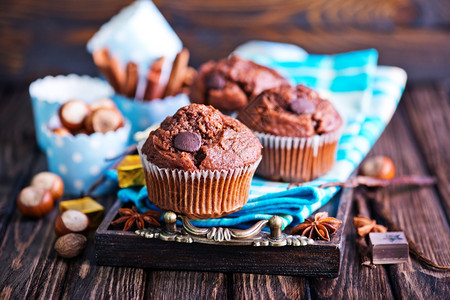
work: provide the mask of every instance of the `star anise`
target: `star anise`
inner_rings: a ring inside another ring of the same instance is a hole
[[[310,217],[308,218],[302,223],[293,228],[290,235],[299,234],[313,239],[315,238],[322,239],[330,242],[330,236],[333,235],[342,224],[342,221],[335,218],[329,217],[327,212],[322,212],[315,214],[314,218]]]
[[[358,235],[362,237],[365,237],[368,233],[373,232],[386,232],[387,228],[384,226],[377,224],[376,225],[376,221],[364,216],[358,215],[358,217],[354,217],[353,220],[354,225],[357,230]]]
[[[131,209],[127,208],[119,208],[118,212],[121,217],[120,217],[112,222],[111,221],[111,225],[120,225],[124,224],[123,227],[123,231],[133,230],[135,228],[139,229],[143,229],[147,226],[157,227],[161,224],[157,221],[163,213],[160,212],[149,210],[143,213],[138,212],[134,205]]]

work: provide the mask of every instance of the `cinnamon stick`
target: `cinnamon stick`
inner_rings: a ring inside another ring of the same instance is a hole
[[[413,185],[416,186],[428,186],[436,184],[436,180],[434,177],[418,176],[403,176],[394,178],[390,180],[378,179],[373,177],[365,176],[357,176],[352,178],[345,182],[331,182],[320,185],[319,188],[338,187],[355,188],[359,186],[374,187],[401,186]]]
[[[109,53],[108,49],[104,48],[100,49],[96,49],[92,54],[94,63],[100,71],[105,77],[116,92],[118,92],[120,89],[113,77],[110,66],[110,62]]]
[[[192,67],[188,67],[186,71],[186,73],[185,77],[183,81],[182,87],[180,91],[182,93],[189,94],[190,90],[190,86],[192,85],[197,74],[197,71]]]
[[[125,85],[126,79],[126,74],[124,69],[118,59],[112,56],[110,56],[110,65],[111,71],[113,78],[117,85],[119,90],[118,89],[119,94],[121,92],[121,88]]]
[[[135,97],[138,80],[138,67],[136,63],[132,62],[128,62],[126,66],[126,78],[125,83],[122,89],[122,93],[125,95],[129,98],[133,98]]]
[[[155,61],[152,65],[147,74],[146,79],[146,86],[143,99],[149,101],[154,99],[163,98],[163,88],[161,87],[160,80],[162,70],[165,58],[161,57]]]
[[[110,84],[116,92],[120,93],[122,88],[125,75],[117,59],[111,57],[108,48],[102,48],[94,51],[92,55],[94,62],[99,69],[102,74],[106,77]]]
[[[174,61],[168,82],[164,93],[164,97],[170,96],[174,96],[180,92],[184,82],[188,69],[188,65],[190,54],[188,48],[183,48],[177,55]]]

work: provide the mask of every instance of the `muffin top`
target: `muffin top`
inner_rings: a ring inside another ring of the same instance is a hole
[[[238,119],[254,131],[278,136],[293,137],[310,137],[317,134],[324,134],[338,129],[343,123],[342,119],[332,104],[328,101],[320,97],[317,92],[303,85],[292,86],[288,85],[283,85],[263,92],[256,97],[243,109],[238,113]]]
[[[240,122],[228,116],[224,115],[213,107],[199,104],[192,104],[179,109],[173,116],[166,117],[157,130],[151,132],[142,149],[142,153],[147,155],[149,161],[161,168],[180,169],[187,171],[208,170],[227,170],[247,166],[257,161],[261,156],[261,144],[253,132]]]
[[[241,109],[252,99],[264,90],[283,84],[288,84],[287,80],[275,71],[271,69],[239,57],[233,54],[231,57],[222,59],[217,62],[209,61],[203,64],[200,68],[197,76],[191,88],[190,95],[191,102],[211,105],[224,112],[229,112]]]

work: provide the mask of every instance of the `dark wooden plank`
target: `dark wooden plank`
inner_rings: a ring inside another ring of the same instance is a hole
[[[245,298],[252,298],[253,294],[255,298],[266,299],[301,299],[310,298],[309,281],[304,278],[287,276],[265,275],[251,274],[246,273],[242,274],[233,274],[233,297],[238,299]],[[351,227],[351,218],[349,218],[351,205],[351,202],[347,202],[345,206],[341,205],[335,201],[331,201],[320,210],[327,211],[331,215],[335,216],[339,219],[343,220],[344,228],[342,229],[346,238],[341,240],[341,262],[339,279],[345,271],[345,254],[349,245],[345,245],[347,238],[348,227]],[[350,189],[346,189],[341,197],[351,197],[352,193]]]
[[[186,46],[190,49],[196,49],[191,54],[192,64],[197,65],[209,59],[216,59],[226,56],[239,45],[249,40],[265,40],[295,44],[300,46],[310,53],[319,54],[330,54],[370,48],[376,48],[379,53],[379,63],[383,65],[390,65],[402,67],[406,70],[410,81],[429,80],[449,77],[450,64],[446,54],[450,52],[449,31],[445,30],[415,29],[411,28],[397,29],[391,32],[370,32],[357,28],[347,31],[325,31],[318,29],[309,29],[297,28],[291,23],[281,28],[270,27],[238,28],[239,36],[226,29],[220,29],[207,27],[203,28],[196,27],[192,24],[188,25],[179,25],[179,29],[174,25]]]
[[[426,297],[441,298],[447,293],[449,280],[444,274],[423,269],[417,262],[411,260],[406,264],[387,266],[387,273],[383,266],[379,266],[374,271],[360,265],[355,247],[356,233],[352,227],[347,240],[350,244],[345,249],[341,275],[336,279],[311,280],[311,292],[314,298],[371,298],[376,297],[381,299],[394,297],[390,291],[390,284],[395,295],[401,299]],[[435,87],[429,86],[424,88],[408,88],[400,106],[400,111],[396,113],[391,123],[374,147],[368,156],[382,154],[393,158],[399,175],[414,174],[427,174],[425,163],[428,159],[422,156],[421,149],[425,148],[425,154],[439,160],[445,155],[441,144],[447,142],[433,140],[439,137],[438,133],[446,132],[441,116],[449,112],[448,105],[442,105],[442,97],[433,97],[438,91]],[[391,212],[395,220],[413,239],[428,256],[440,264],[449,265],[449,231],[447,222],[442,213],[438,196],[432,188],[418,190],[414,189],[391,192],[390,202]],[[420,137],[411,135],[411,131],[405,113],[405,109],[410,113],[414,111],[420,112],[420,118],[416,119],[417,124],[413,125],[420,128]],[[436,164],[429,165],[431,172],[441,169],[443,173],[448,173],[448,164],[441,163],[441,167]],[[423,142],[415,145],[415,138]],[[447,189],[449,184],[444,184],[443,188]],[[418,97],[415,102],[410,97]]]
[[[0,103],[2,103],[0,111],[0,241],[2,240],[4,232],[15,209],[15,199],[25,182],[29,178],[31,170],[30,168],[37,157],[36,147],[33,130],[33,120],[31,117],[31,104],[27,102],[27,95],[23,92],[15,92],[2,90],[0,97]]]
[[[247,274],[233,274],[233,282],[231,298],[234,299],[306,299],[310,298],[308,284],[308,279],[303,277],[283,276],[269,275]]]
[[[444,0],[434,0],[425,2],[419,1],[388,1],[383,3],[367,1],[359,1],[357,7],[352,1],[329,1],[325,0],[285,1],[274,0],[270,1],[260,1],[256,0],[238,1],[217,0],[213,2],[194,0],[156,0],[155,2],[168,19],[173,20],[178,16],[181,23],[193,20],[199,25],[206,26],[239,28],[253,26],[257,27],[266,26],[279,27],[289,23],[294,23],[308,27],[318,27],[324,29],[346,29],[350,26],[365,28],[389,30],[396,25],[409,25],[413,23],[418,27],[425,25],[432,27],[438,27],[449,23],[449,14],[450,4]]]
[[[361,265],[360,258],[355,244],[356,238],[356,232],[351,221],[346,229],[346,238],[342,262],[341,271],[339,277],[334,279],[322,278],[316,278],[310,279],[311,298],[316,299],[392,299],[393,297],[388,275],[383,267],[380,266],[375,269],[370,269]],[[355,214],[352,212],[349,217],[352,220]]]
[[[0,248],[0,260],[5,271],[0,272],[1,299],[18,298],[35,298],[40,297],[44,299],[57,298],[61,295],[67,298],[86,298],[93,295],[102,298],[114,297],[143,298],[145,283],[144,271],[139,269],[98,267],[95,263],[94,253],[93,230],[88,240],[88,247],[79,257],[69,260],[58,257],[53,249],[53,245],[56,239],[53,230],[53,224],[59,212],[57,205],[50,214],[41,219],[37,220],[24,217],[16,210],[15,203],[16,196],[21,188],[29,183],[31,176],[39,171],[46,170],[46,161],[44,155],[38,152],[34,136],[33,121],[29,99],[26,92],[14,92],[5,96],[3,110],[0,111],[0,140],[1,144],[0,153],[0,178],[0,214],[0,233],[3,238]],[[105,199],[101,203],[108,208],[114,201]],[[139,287],[139,280],[143,283]]]
[[[24,216],[17,210],[15,209],[7,228],[0,249],[0,259],[3,269],[0,273],[0,286],[3,287],[0,298],[5,299],[14,298],[35,298],[39,297],[46,298],[58,297],[61,292],[61,284],[64,280],[65,274],[68,267],[68,263],[56,257],[56,253],[52,250],[55,237],[53,230],[53,224],[59,212],[57,207],[55,206],[51,213],[40,219],[32,219]],[[45,162],[42,156],[35,162],[31,172],[33,173],[42,169]],[[29,184],[26,180],[24,184]],[[7,199],[13,201],[16,199]]]
[[[95,254],[94,239],[95,229],[92,229],[88,237],[88,245],[84,252],[78,257],[70,262],[70,268],[67,273],[64,287],[62,288],[64,298],[75,299],[95,298],[102,299],[108,298],[125,299],[145,299],[145,288],[147,277],[146,272],[141,268],[121,268],[98,266],[95,261]],[[106,212],[110,209],[115,199],[115,195],[110,196],[97,199],[105,208]]]
[[[450,232],[446,217],[443,212],[439,196],[435,188],[423,188],[419,189],[407,189],[391,191],[389,200],[387,204],[390,209],[392,218],[431,260],[441,265],[450,266],[450,257],[449,253],[450,245]],[[409,105],[415,105],[405,97],[391,125],[378,146],[378,152],[391,157],[395,163],[398,175],[415,174],[428,174],[424,163],[425,159],[420,152],[420,148],[414,141],[418,138],[412,135],[409,122],[406,115],[405,108]],[[392,265],[387,268],[394,287],[395,296],[403,299],[418,298],[445,299],[450,294],[450,278],[446,272],[435,272],[424,268],[414,260],[410,258],[409,262],[398,265]],[[436,155],[443,149],[435,149],[431,155]],[[426,115],[429,111],[423,110],[423,118],[428,119]],[[448,165],[446,167],[448,173]]]
[[[204,272],[191,272],[169,271],[149,271],[149,279],[147,282],[147,288],[146,299],[227,299],[227,275],[222,273]]]
[[[450,139],[448,138],[450,130],[450,94],[445,89],[445,84],[438,84],[436,85],[422,85],[414,86],[407,90],[405,97],[405,106],[412,130],[420,148],[421,155],[426,163],[426,166],[430,173],[437,178],[438,182],[437,186],[441,202],[448,220],[450,216]]]
[[[34,126],[31,108],[31,103],[27,91],[22,90],[7,94],[1,99],[0,122],[0,179],[7,180],[11,180],[15,178],[17,174],[21,173],[23,168],[28,166],[33,153],[37,151],[35,139]]]
[[[145,299],[145,283],[146,277],[143,269],[135,268],[125,268],[103,267],[96,266],[92,255],[88,255],[88,257],[84,257],[77,259],[77,263],[72,266],[67,273],[66,285],[62,289],[64,299]]]
[[[450,52],[449,37],[450,3],[445,0],[421,1],[385,1],[381,3],[367,0],[359,1],[357,5],[352,1],[319,1],[314,0],[300,1],[259,0],[237,1],[162,0],[156,2],[159,7],[191,52],[193,65],[197,66],[209,59],[217,59],[225,56],[238,45],[249,40],[259,39],[298,44],[313,53],[332,53],[373,47],[380,51],[380,63],[405,67],[411,80],[443,78],[450,76],[450,64],[446,54]],[[131,1],[127,0],[98,1],[94,4],[87,0],[67,1],[62,5],[56,5],[50,0],[35,1],[29,0],[17,0],[13,2],[0,1],[0,19],[2,23],[0,30],[0,81],[13,83],[24,82],[49,74],[70,73],[96,74],[96,70],[85,48],[86,42],[98,29],[105,22]]]

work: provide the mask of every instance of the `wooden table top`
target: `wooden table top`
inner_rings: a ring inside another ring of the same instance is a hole
[[[348,226],[344,255],[339,278],[311,278],[288,276],[229,273],[171,271],[133,268],[97,266],[95,262],[93,231],[89,234],[87,249],[78,257],[71,259],[61,259],[52,248],[56,239],[52,226],[59,212],[56,206],[50,214],[39,220],[27,219],[16,209],[15,200],[20,190],[28,184],[32,175],[47,168],[45,158],[36,145],[31,107],[26,87],[19,89],[0,88],[0,299],[49,298],[104,298],[133,299],[148,298],[152,299],[246,298],[288,298],[292,299],[309,298],[320,299],[324,298],[367,299],[377,298],[432,299],[444,298],[450,296],[450,272],[437,272],[424,267],[411,257],[407,263],[396,265],[380,265],[374,269],[361,266],[356,249],[356,232],[353,226]],[[389,206],[393,219],[431,260],[441,265],[450,266],[450,232],[449,227],[450,205],[450,85],[446,82],[434,82],[427,84],[416,84],[408,86],[393,119],[369,155],[382,154],[391,157],[395,164],[398,175],[414,174],[435,176],[438,181],[436,186],[427,188],[389,189]],[[101,200],[108,210],[115,200],[112,196]]]

